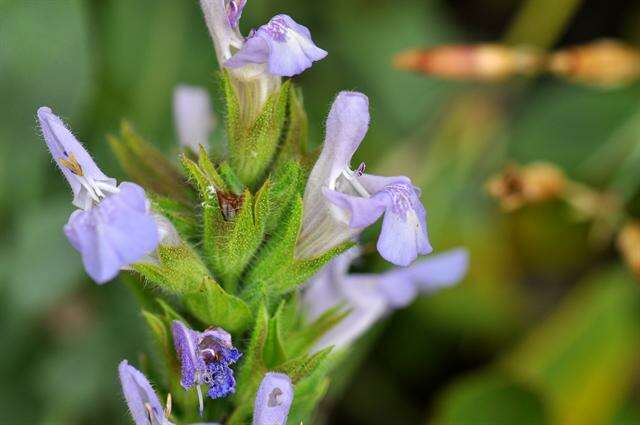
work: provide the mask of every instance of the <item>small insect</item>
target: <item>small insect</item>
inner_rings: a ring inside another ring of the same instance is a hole
[[[242,206],[243,202],[243,196],[239,196],[229,192],[224,192],[219,190],[215,192],[223,215],[226,220],[230,220],[234,218]]]

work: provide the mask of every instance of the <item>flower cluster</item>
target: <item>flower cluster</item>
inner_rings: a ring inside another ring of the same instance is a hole
[[[216,122],[207,89],[179,84],[173,95],[173,112],[177,138],[182,148],[182,171],[124,124],[121,138],[109,137],[117,157],[133,181],[120,183],[104,174],[78,140],[50,108],[42,107],[36,113],[50,154],[71,186],[75,208],[63,230],[71,244],[79,252],[88,275],[99,284],[112,280],[122,269],[134,272],[156,290],[147,294],[143,315],[161,349],[163,366],[152,364],[149,369],[166,380],[167,402],[164,407],[146,376],[123,360],[118,369],[125,399],[136,424],[166,425],[215,415],[221,422],[261,425],[285,424],[288,419],[297,423],[311,414],[312,404],[324,394],[323,376],[339,363],[330,355],[331,349],[347,349],[377,321],[421,295],[459,282],[467,272],[468,254],[462,249],[415,261],[432,251],[420,191],[406,176],[380,176],[366,173],[364,163],[353,169],[350,161],[367,133],[370,119],[368,96],[357,92],[340,92],[328,115],[324,144],[318,158],[307,152],[303,142],[306,116],[296,90],[281,80],[305,71],[328,54],[314,44],[309,30],[281,13],[244,37],[238,28],[246,0],[200,0],[218,60],[227,109],[227,149],[210,149]],[[381,219],[382,225],[376,250],[395,267],[381,274],[349,274],[349,268],[360,252],[356,245],[362,231]],[[308,177],[301,164],[316,159]],[[205,405],[205,396],[218,402]]]

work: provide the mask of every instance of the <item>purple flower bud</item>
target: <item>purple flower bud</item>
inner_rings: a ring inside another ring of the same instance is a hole
[[[79,208],[89,209],[93,202],[97,202],[108,193],[115,192],[116,180],[108,177],[101,171],[81,144],[64,124],[60,118],[54,114],[49,107],[40,107],[37,112],[39,123],[47,146],[54,160],[67,180],[72,189],[74,195],[73,204]]]
[[[85,269],[91,278],[97,283],[102,284],[114,278],[121,268],[140,260],[156,249],[159,240],[157,224],[149,210],[148,202],[141,187],[133,183],[123,182],[118,186],[118,192],[107,197],[90,210],[77,210],[73,212],[63,230],[74,248],[80,252]]]
[[[136,425],[174,425],[166,419],[164,410],[157,395],[146,377],[139,371],[128,364],[127,360],[123,360],[118,367],[120,380],[122,388],[128,407]]]
[[[273,75],[290,77],[299,74],[310,67],[314,61],[320,60],[327,56],[327,52],[317,47],[312,40],[310,32],[306,27],[298,24],[289,16],[281,14],[274,17],[267,24],[260,27],[247,39],[241,49],[226,62],[225,66],[229,68],[239,68],[249,64],[266,64],[269,73]]]
[[[365,135],[369,124],[369,108],[367,96],[356,92],[342,92],[337,97],[327,118],[327,130],[323,149],[310,175],[304,195],[304,219],[297,253],[300,258],[310,258],[321,254],[327,250],[358,235],[364,228],[374,223],[384,214],[383,226],[377,247],[382,257],[397,265],[406,266],[415,260],[418,254],[428,254],[432,249],[428,239],[426,221],[426,212],[419,198],[419,191],[406,176],[386,177],[365,174],[362,164],[355,172],[350,169],[350,161]]]
[[[289,377],[285,374],[280,373],[268,372],[263,379],[258,389],[254,404],[253,425],[285,425],[294,395],[293,386]]]
[[[208,388],[207,395],[212,399],[225,397],[235,392],[235,381],[232,369],[228,366],[234,363],[241,357],[241,353],[232,345],[231,336],[221,328],[208,329],[203,332],[198,332],[189,328],[179,321],[173,321],[172,326],[174,344],[181,363],[181,383],[185,390],[197,386],[200,402],[200,411],[202,415],[203,403],[199,385],[205,384]]]
[[[207,150],[209,146],[209,135],[213,130],[215,125],[215,121],[209,96],[205,89],[198,87],[180,85],[174,90],[173,103],[174,120],[180,145],[188,148],[197,154],[201,144]]]

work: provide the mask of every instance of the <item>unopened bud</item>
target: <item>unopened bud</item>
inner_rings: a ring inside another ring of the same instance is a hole
[[[535,203],[559,197],[565,191],[566,181],[563,172],[553,165],[539,162],[520,167],[512,165],[507,167],[502,173],[491,178],[487,184],[487,190],[490,195],[499,200],[503,208],[509,212],[529,203]]]
[[[636,277],[640,279],[640,222],[636,221],[625,225],[619,233],[617,239],[617,248],[622,255],[627,265],[632,271]]]
[[[551,54],[549,61],[549,72],[576,82],[591,85],[608,87],[628,84],[640,77],[640,51],[622,42],[611,40],[601,40],[586,45],[574,47]]]
[[[398,69],[417,72],[449,79],[493,81],[500,80],[519,74],[531,74],[537,72],[543,63],[542,56],[538,53],[528,48],[518,47],[514,48],[495,44],[481,44],[477,45],[447,45],[425,50],[409,50],[396,55],[393,61],[394,66]]]

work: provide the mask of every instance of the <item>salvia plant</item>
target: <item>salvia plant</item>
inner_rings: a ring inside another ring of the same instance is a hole
[[[136,424],[203,423],[297,424],[308,419],[328,388],[328,378],[355,340],[379,319],[410,302],[417,296],[460,281],[467,268],[467,251],[459,249],[415,262],[419,255],[431,253],[420,190],[405,176],[384,177],[365,173],[364,164],[351,169],[351,159],[366,134],[369,123],[369,101],[363,93],[339,92],[328,114],[325,140],[318,154],[307,148],[307,122],[300,91],[284,78],[298,75],[328,54],[314,44],[309,30],[286,15],[278,15],[245,37],[238,31],[245,0],[201,0],[201,5],[221,69],[218,77],[226,105],[226,141],[212,141],[219,149],[210,149],[210,137],[216,123],[206,89],[178,85],[174,95],[175,128],[183,151],[178,161],[169,160],[125,123],[119,135],[108,139],[130,181],[118,182],[103,172],[61,119],[48,107],[39,108],[37,114],[43,137],[55,163],[72,188],[74,208],[63,230],[72,246],[80,253],[87,274],[98,284],[108,283],[123,270],[141,278],[132,286],[143,307],[142,315],[155,339],[154,351],[135,368],[124,359],[118,369],[125,401]],[[361,231],[383,218],[376,251],[394,267],[381,274],[349,273],[349,265],[361,254],[356,242]]]

